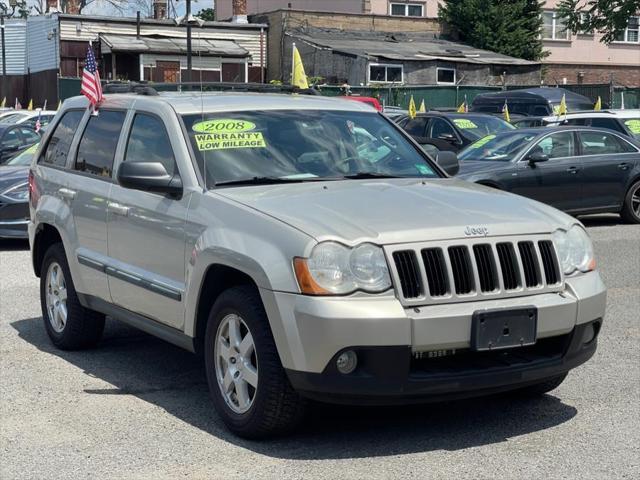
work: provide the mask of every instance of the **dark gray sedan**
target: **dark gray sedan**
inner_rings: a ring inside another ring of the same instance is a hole
[[[535,199],[572,214],[606,213],[610,212],[619,213],[629,222],[640,223],[640,143],[610,130],[580,127],[554,127],[543,129],[521,129],[488,135],[472,144],[460,153],[460,169],[457,177]]]

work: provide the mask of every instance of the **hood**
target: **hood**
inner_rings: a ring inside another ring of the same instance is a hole
[[[364,241],[385,244],[464,238],[466,226],[487,227],[489,236],[551,232],[557,227],[567,225],[571,218],[557,210],[529,199],[456,179],[412,180],[404,179],[356,180],[226,188],[212,191],[211,195],[220,195],[262,212],[286,223],[319,240],[333,239],[352,244]]]
[[[15,185],[28,181],[29,167],[27,166],[0,166],[0,194]]]
[[[473,161],[460,161],[459,166],[460,164],[459,172],[455,175],[459,177],[464,178],[470,175],[478,173],[484,173],[513,168],[513,164],[508,161]]]

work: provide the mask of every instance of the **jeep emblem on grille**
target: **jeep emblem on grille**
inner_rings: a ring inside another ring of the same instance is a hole
[[[470,236],[486,236],[490,233],[487,227],[483,227],[477,226],[478,227],[471,226],[467,226],[465,230],[464,231],[465,235]]]

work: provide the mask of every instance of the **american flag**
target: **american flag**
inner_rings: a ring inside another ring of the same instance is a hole
[[[89,44],[83,72],[81,88],[81,93],[85,95],[89,100],[90,104],[95,107],[97,105],[103,100],[103,96],[100,79],[94,54],[90,43]]]

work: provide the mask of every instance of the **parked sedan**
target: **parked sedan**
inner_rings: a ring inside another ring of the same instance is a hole
[[[459,156],[461,162],[458,176],[464,179],[508,191],[541,201],[572,214],[580,214],[614,212],[619,213],[629,222],[640,223],[640,143],[621,134],[609,130],[583,127],[551,127],[543,129],[521,129],[489,135],[477,141],[465,149]]]
[[[11,158],[5,165],[0,166],[0,238],[27,238],[27,227],[29,219],[28,196],[28,177],[31,160],[39,145],[35,144]]]
[[[413,120],[408,115],[395,119],[396,123],[417,141],[422,144],[421,139],[434,139],[448,143],[450,147],[445,149],[449,150],[458,151],[489,134],[493,134],[497,132],[513,130],[515,128],[502,119],[492,115],[481,114],[440,112],[419,113]],[[442,150],[446,148],[438,148]]]
[[[40,135],[33,130],[33,129],[26,126],[0,123],[0,166],[10,158],[23,149],[40,141]]]

